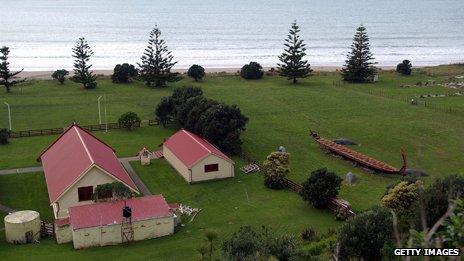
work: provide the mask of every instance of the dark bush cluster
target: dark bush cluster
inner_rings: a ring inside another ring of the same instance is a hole
[[[242,78],[247,79],[260,79],[262,78],[264,73],[260,64],[256,62],[251,62],[248,64],[244,65],[241,69],[240,74]]]
[[[124,64],[117,64],[114,69],[113,71],[113,75],[111,77],[113,83],[129,83],[134,77],[138,76],[138,70],[134,67],[136,66],[126,63],[122,63]]]
[[[4,145],[8,143],[9,141],[10,135],[10,131],[7,129],[3,128],[1,129],[0,130],[0,145]]]
[[[317,208],[322,208],[326,206],[330,198],[337,196],[341,185],[342,179],[333,172],[328,171],[325,167],[312,172],[309,178],[303,183],[303,187],[300,192],[300,194],[304,200],[310,203]]]
[[[396,70],[399,73],[403,75],[411,75],[412,71],[412,65],[409,60],[403,60],[403,62],[397,65]]]
[[[204,97],[201,89],[196,87],[185,87],[175,89],[170,97],[162,99],[155,110],[155,115],[157,120],[164,124],[168,123],[171,119],[177,121],[179,125],[187,130],[197,134],[201,136],[225,152],[232,154],[238,154],[241,150],[241,144],[240,135],[245,130],[245,126],[249,119],[244,116],[236,105],[230,106]]]
[[[205,75],[205,70],[202,66],[195,64],[189,68],[189,69],[187,73],[188,76],[192,78],[196,81],[202,80]]]
[[[56,80],[61,84],[64,84],[66,77],[69,73],[68,71],[64,69],[59,69],[61,70],[56,70],[54,73],[53,71],[52,78]]]
[[[141,120],[136,113],[132,112],[128,112],[120,116],[118,122],[120,127],[131,131],[140,126]]]

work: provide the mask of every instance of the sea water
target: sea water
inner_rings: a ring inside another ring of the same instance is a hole
[[[112,69],[115,64],[126,62],[136,64],[139,60],[147,43],[149,31],[157,24],[162,31],[162,36],[178,62],[176,68],[187,68],[193,63],[209,68],[237,68],[250,61],[256,61],[267,67],[275,67],[283,47],[283,41],[292,22],[296,19],[301,28],[301,35],[307,45],[308,58],[312,66],[342,66],[356,29],[361,24],[365,25],[371,40],[371,49],[380,66],[393,66],[407,58],[415,65],[431,65],[464,62],[464,0],[291,0],[165,0],[83,0],[77,1],[55,0],[0,0],[0,44],[11,47],[11,64],[15,69],[24,68],[31,71],[48,70],[72,67],[73,62],[71,49],[79,37],[85,37],[96,54],[92,57],[93,69]]]

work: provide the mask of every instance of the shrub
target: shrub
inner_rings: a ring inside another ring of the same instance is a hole
[[[399,73],[403,75],[411,75],[412,69],[412,65],[409,60],[403,60],[403,62],[397,65],[396,70]]]
[[[241,69],[240,74],[242,78],[247,79],[261,79],[263,76],[264,72],[262,71],[262,67],[259,63],[255,62],[251,62],[248,64],[244,65]]]
[[[309,228],[305,228],[301,233],[301,238],[306,241],[312,241],[316,239],[317,235],[316,231],[311,227],[307,227]]]
[[[388,210],[381,208],[375,208],[357,215],[353,218],[346,221],[341,227],[338,240],[340,249],[338,250],[341,260],[350,259],[381,260],[381,251],[385,244],[392,242],[392,225],[391,215]]]
[[[456,175],[451,175],[444,178],[438,179],[428,187],[424,190],[424,207],[426,211],[426,218],[428,227],[433,226],[443,214],[447,211],[450,201],[458,198],[464,195],[464,177]]]
[[[171,97],[163,97],[160,102],[157,106],[155,110],[155,117],[164,127],[172,118],[173,111],[174,109]]]
[[[113,75],[111,77],[113,83],[129,83],[134,76],[135,78],[138,74],[138,70],[133,65],[126,63],[122,63],[124,64],[117,64],[114,69],[113,71]]]
[[[333,172],[328,171],[325,167],[312,172],[310,176],[303,184],[300,194],[302,196],[303,200],[307,201],[317,208],[322,208],[326,206],[329,198],[332,198],[337,196],[341,185],[342,179]]]
[[[276,189],[280,189],[288,187],[285,180],[290,171],[289,164],[289,154],[285,152],[273,152],[268,155],[266,160],[263,163],[264,180],[264,184],[267,188]]]
[[[69,73],[68,71],[64,69],[59,69],[61,70],[55,70],[57,71],[53,72],[52,77],[53,79],[58,80],[59,83],[62,84],[65,82],[66,78],[66,77]]]
[[[244,226],[246,227],[241,227],[238,231],[233,234],[231,238],[225,241],[222,248],[225,255],[229,257],[232,260],[244,260],[254,257],[256,253],[260,250],[261,246],[260,245],[261,242],[258,234],[253,228],[249,226]]]
[[[4,145],[8,143],[9,141],[10,135],[10,131],[7,129],[3,128],[1,129],[0,130],[0,145]]]
[[[119,182],[115,182],[111,183],[107,183],[96,186],[93,196],[94,201],[98,201],[110,199],[112,200],[130,198],[132,195],[132,191],[126,186],[123,183]]]
[[[419,195],[419,189],[421,185],[421,181],[417,181],[414,183],[409,183],[405,181],[402,181],[392,188],[388,190],[387,194],[381,199],[381,203],[384,207],[397,211],[395,210],[409,209],[413,203],[418,199]]]
[[[140,123],[141,121],[137,114],[133,112],[128,112],[124,114],[119,118],[118,122],[121,128],[123,128],[127,129],[131,131],[140,126]]]
[[[205,70],[202,66],[195,64],[188,69],[187,75],[195,80],[195,81],[202,80],[205,75]]]

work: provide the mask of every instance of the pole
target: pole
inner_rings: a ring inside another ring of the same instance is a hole
[[[100,105],[101,99],[103,96],[99,96],[97,100],[98,104],[98,110],[99,118],[99,122],[100,126],[102,124],[101,111],[101,103]]]
[[[9,103],[5,102],[3,103],[6,105],[8,109],[9,125],[9,129],[11,132],[12,128],[11,113],[10,107]]]
[[[104,94],[104,109],[105,125],[105,130],[106,134],[108,132],[108,128],[107,113],[107,103],[106,94]]]

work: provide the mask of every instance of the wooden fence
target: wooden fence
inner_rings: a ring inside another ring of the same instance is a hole
[[[55,135],[63,133],[67,128],[49,128],[47,129],[24,130],[20,131],[10,131],[10,138],[14,138],[31,137],[36,136]],[[101,131],[115,129],[119,129],[122,127],[117,123],[106,123],[108,124],[103,124],[85,125],[80,127],[89,131]],[[151,126],[159,125],[159,122],[155,120],[144,120],[135,127]]]
[[[55,235],[55,231],[54,224],[52,223],[48,223],[44,221],[41,221],[41,227],[40,234],[41,232],[41,237],[54,237]]]
[[[335,212],[341,209],[345,211],[350,215],[355,215],[355,212],[352,210],[350,205],[348,201],[338,198],[331,198],[329,201],[329,205],[326,207],[333,212]],[[285,183],[288,189],[298,194],[301,190],[303,188],[302,184],[293,181],[287,178],[285,178]],[[242,152],[239,156],[245,161],[249,164],[252,163],[257,164],[262,170],[262,165],[256,160],[250,156]]]

